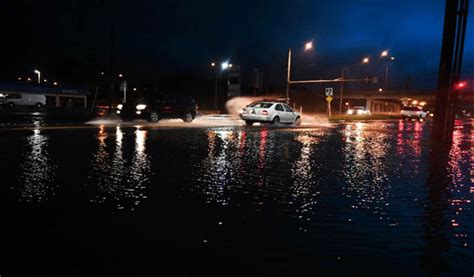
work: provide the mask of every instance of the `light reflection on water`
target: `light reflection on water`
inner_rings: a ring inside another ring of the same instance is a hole
[[[473,131],[472,124],[464,124],[458,120],[453,135],[453,140],[449,154],[449,159],[447,169],[448,173],[449,187],[447,188],[450,196],[448,200],[449,205],[449,213],[448,218],[452,231],[455,242],[458,246],[466,248],[472,248],[474,242],[472,236],[474,235],[472,231],[474,227],[472,216],[472,211],[471,207],[474,197],[472,186],[473,170],[472,172],[474,152]],[[467,168],[471,169],[468,171],[464,170]]]
[[[456,261],[464,261],[473,258],[474,215],[472,208],[474,197],[474,144],[472,123],[457,122],[452,145],[445,154],[447,160],[437,159],[429,142],[429,125],[425,122],[399,122],[388,123],[366,123],[342,124],[335,128],[276,129],[272,128],[218,128],[186,130],[177,133],[166,130],[148,130],[140,128],[101,128],[95,133],[93,146],[85,149],[84,153],[91,156],[87,186],[91,203],[110,203],[117,209],[133,209],[148,197],[150,202],[161,200],[150,192],[150,183],[164,185],[154,192],[166,194],[166,205],[174,205],[178,199],[183,200],[177,209],[196,217],[189,196],[202,202],[211,213],[208,217],[223,217],[225,222],[233,222],[235,226],[241,226],[241,216],[252,216],[265,222],[267,214],[280,212],[285,219],[286,226],[278,226],[271,222],[266,222],[270,227],[292,229],[300,235],[310,234],[308,252],[316,251],[320,244],[326,255],[349,251],[380,255],[385,250],[397,259],[421,261],[420,256],[426,256],[426,265],[438,260],[446,263],[447,257],[456,257]],[[55,175],[55,163],[48,153],[49,138],[38,131],[27,138],[27,148],[21,168],[21,190],[23,199],[47,199],[54,191],[51,182]],[[158,169],[155,176],[151,171],[151,159]],[[167,183],[180,188],[166,191]],[[162,176],[173,178],[170,182]]]
[[[390,183],[388,179],[387,162],[390,158],[387,154],[391,147],[391,144],[387,134],[383,132],[368,130],[366,123],[347,124],[344,132],[345,142],[343,152],[344,157],[342,175],[346,183],[344,195],[352,200],[351,207],[355,209],[366,209],[378,213],[389,205],[390,189]]]
[[[151,176],[151,160],[146,151],[147,130],[143,130],[138,126],[134,132],[135,142],[133,153],[131,158],[126,156],[123,149],[124,145],[123,142],[125,135],[120,126],[117,126],[115,132],[115,140],[113,145],[107,145],[107,138],[111,135],[101,126],[97,136],[99,143],[98,148],[92,159],[88,187],[96,188],[97,192],[90,201],[96,203],[114,202],[119,210],[126,208],[132,210],[147,198],[147,191]],[[110,146],[114,147],[113,153],[110,149]]]
[[[55,187],[54,183],[56,167],[49,155],[48,149],[48,136],[41,134],[40,129],[35,129],[33,135],[26,138],[26,150],[22,164],[20,166],[21,172],[17,179],[18,183],[15,188],[20,192],[20,200],[28,202],[41,202],[46,200],[53,196]]]

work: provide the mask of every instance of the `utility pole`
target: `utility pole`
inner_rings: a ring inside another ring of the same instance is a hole
[[[343,100],[344,83],[345,82],[341,82],[340,86],[340,90],[339,105],[339,113],[342,114]],[[345,71],[343,68],[341,74],[341,79],[344,80]]]
[[[432,130],[432,139],[438,142],[447,143],[452,141],[452,133],[454,126],[455,105],[457,96],[454,87],[455,83],[460,79],[462,64],[465,34],[469,0],[446,0],[445,14],[443,36],[437,88],[438,89],[436,99],[434,120]]]

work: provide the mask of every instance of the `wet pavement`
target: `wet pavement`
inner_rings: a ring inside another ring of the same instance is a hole
[[[474,158],[473,121],[457,121],[452,145],[448,148],[435,146],[429,141],[430,122],[379,121],[341,124],[323,124],[297,127],[196,125],[192,128],[136,123],[125,125],[97,122],[88,125],[54,128],[0,129],[0,169],[2,176],[0,191],[0,214],[3,230],[0,274],[7,276],[35,275],[88,276],[100,273],[137,276],[149,275],[197,275],[217,273],[225,276],[249,273],[276,276],[313,276],[323,273],[351,275],[444,275],[471,276],[474,272]]]

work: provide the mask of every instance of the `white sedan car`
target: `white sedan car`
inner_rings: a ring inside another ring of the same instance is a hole
[[[425,111],[422,111],[424,110],[420,107],[414,107],[412,106],[408,107],[406,106],[401,109],[401,115],[403,119],[412,119],[410,118],[419,119],[423,119],[429,114]]]
[[[300,114],[287,105],[283,103],[275,102],[269,102],[263,101],[250,104],[240,112],[240,117],[245,121],[247,125],[251,125],[256,122],[268,123],[277,124],[281,123],[294,124],[299,125],[301,121]]]
[[[370,111],[368,110],[363,106],[356,106],[349,108],[347,112],[348,115],[370,115]]]

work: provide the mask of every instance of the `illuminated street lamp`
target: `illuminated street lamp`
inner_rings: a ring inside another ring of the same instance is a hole
[[[58,85],[58,82],[54,81],[56,82],[53,82],[53,85],[56,86]]]
[[[18,81],[21,81],[23,79],[20,77],[18,77]]]
[[[287,73],[287,78],[286,97],[286,104],[289,104],[289,89],[291,73],[291,59],[292,49],[290,48],[288,48],[288,54]],[[305,51],[310,50],[313,48],[313,43],[311,40],[310,42],[306,42],[305,45],[304,49]]]
[[[220,70],[215,62],[211,62],[211,68],[212,66],[215,70],[215,78],[214,97],[214,110],[217,114],[218,98],[218,88],[219,72],[232,68],[233,65],[228,62],[229,61],[223,61],[220,66]]]
[[[119,73],[121,74],[118,74],[119,79],[120,78],[123,78],[123,74]]]
[[[365,57],[362,62],[364,64],[368,64],[370,60],[369,57]]]
[[[28,77],[27,80],[29,83],[31,80],[31,78]]]
[[[381,57],[385,57],[388,56],[388,50],[385,50],[381,52]]]
[[[42,83],[41,82],[41,72],[38,70],[34,70],[34,73],[38,75],[38,84]]]
[[[44,79],[43,82],[46,83],[47,83],[47,79]]]

